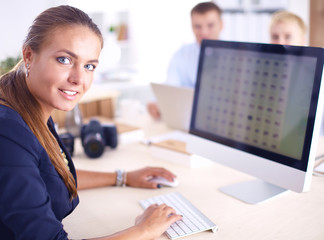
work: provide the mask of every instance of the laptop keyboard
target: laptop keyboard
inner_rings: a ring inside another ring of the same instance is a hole
[[[187,236],[196,233],[208,230],[212,230],[214,232],[218,231],[218,227],[201,212],[195,207],[183,196],[177,192],[173,192],[166,194],[157,196],[139,201],[140,205],[145,209],[152,204],[160,204],[164,203],[171,207],[175,209],[176,213],[183,216],[182,220],[177,221],[168,228],[165,233],[171,239],[175,239]]]

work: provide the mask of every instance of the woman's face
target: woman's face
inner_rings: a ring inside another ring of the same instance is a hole
[[[29,63],[29,75],[27,79],[27,85],[30,91],[40,104],[42,108],[46,121],[54,109],[66,111],[72,110],[77,103],[91,85],[95,68],[96,68],[101,50],[101,42],[99,37],[88,28],[83,26],[69,27],[59,27],[55,29],[44,43],[39,52],[37,54],[28,47],[24,52],[24,58],[25,64]]]
[[[293,45],[298,45],[302,46],[305,45],[305,38],[301,29],[297,23],[293,21],[282,21],[278,23],[273,25],[270,29],[270,34],[271,40],[270,40],[272,44]]]

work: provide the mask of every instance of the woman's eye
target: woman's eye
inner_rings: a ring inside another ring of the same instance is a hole
[[[71,60],[67,57],[58,57],[57,60],[58,61],[63,64],[70,64],[71,62]]]
[[[286,40],[289,40],[293,37],[289,34],[288,34],[285,36]]]
[[[96,67],[92,64],[89,64],[85,65],[85,68],[90,71],[94,71],[94,70]]]
[[[279,39],[278,35],[273,35],[271,36],[272,40],[278,40]]]

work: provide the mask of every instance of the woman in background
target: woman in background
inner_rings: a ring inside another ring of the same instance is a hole
[[[70,156],[55,131],[53,122],[50,116],[54,109],[68,111],[72,109],[89,88],[93,79],[93,73],[98,63],[99,56],[103,45],[103,38],[98,28],[86,14],[78,9],[68,6],[59,6],[47,10],[40,14],[34,21],[23,44],[22,52],[23,60],[11,71],[0,78],[0,196],[0,233],[1,239],[29,239],[33,240],[58,239],[67,239],[67,234],[62,227],[62,219],[68,215],[74,210],[78,203],[76,175],[79,181],[78,189],[114,185],[127,185],[135,187],[158,188],[157,184],[147,181],[148,177],[159,176],[172,180],[174,174],[162,168],[146,168],[127,173],[120,171],[116,173],[99,173],[87,171],[76,171]],[[152,205],[141,215],[137,218],[134,226],[115,234],[99,239],[153,239],[158,237],[174,222],[181,218],[173,209],[165,205]]]
[[[293,13],[286,11],[278,11],[273,14],[271,19],[270,26],[270,41],[272,44],[293,45],[298,45],[302,46],[306,45],[306,26],[304,22],[300,17]]]

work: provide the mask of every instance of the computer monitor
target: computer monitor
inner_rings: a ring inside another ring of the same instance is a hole
[[[257,203],[265,200],[288,189],[297,192],[309,191],[316,152],[323,106],[323,95],[321,87],[324,53],[322,48],[223,41],[211,40],[203,40],[201,47],[190,127],[190,136],[187,148],[189,152],[197,154],[254,176],[257,180],[226,186],[219,190],[250,203]]]

